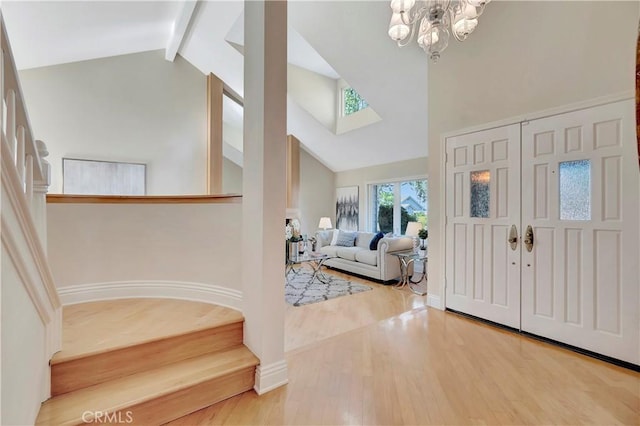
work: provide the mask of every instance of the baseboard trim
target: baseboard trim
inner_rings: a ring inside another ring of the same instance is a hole
[[[189,282],[163,281],[157,281],[128,281],[93,283],[69,286],[58,288],[58,292],[63,305],[70,305],[96,301],[129,298],[165,298],[187,300],[215,304],[242,311],[242,291],[231,289],[215,285]]]
[[[275,389],[288,383],[288,368],[285,360],[282,360],[265,366],[261,364],[256,367],[255,378],[255,383],[254,390],[260,395],[261,395]]]
[[[440,296],[429,294],[427,296],[427,306],[440,310],[444,310],[444,309],[441,303],[441,299]]]

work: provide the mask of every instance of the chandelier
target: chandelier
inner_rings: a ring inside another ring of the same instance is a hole
[[[391,38],[396,41],[401,48],[408,45],[415,36],[417,26],[417,43],[435,63],[439,59],[441,52],[445,50],[448,45],[451,34],[460,42],[464,41],[474,30],[478,23],[478,19],[483,11],[485,6],[491,0],[421,0],[416,7],[416,0],[392,0],[390,6],[393,11],[388,33]]]

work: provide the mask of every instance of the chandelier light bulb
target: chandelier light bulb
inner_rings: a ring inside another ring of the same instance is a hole
[[[400,13],[394,13],[392,16],[389,27],[388,35],[395,41],[401,41],[405,39],[409,35],[410,31],[410,27],[403,22],[402,17]]]
[[[427,43],[427,41],[430,37],[430,42],[428,48],[428,52],[431,58],[435,63],[439,59],[440,53],[446,49],[448,45],[450,34],[447,28],[443,26],[439,25],[432,28],[429,35],[425,39],[425,46]]]
[[[463,3],[461,10],[462,14],[464,15],[466,19],[475,19],[479,17],[482,12],[483,8],[481,7],[474,6],[470,4]]]
[[[432,39],[429,37],[428,41],[424,38],[429,34],[430,36],[431,24],[426,17],[421,20],[419,33],[417,38],[417,42],[420,47],[425,51],[429,47],[425,45],[426,42],[430,43]]]
[[[490,2],[490,0],[466,0],[469,4],[473,6],[480,7],[485,6],[486,4]]]
[[[415,4],[415,0],[392,0],[390,6],[392,9],[394,14],[398,14],[406,12],[407,13],[412,9]]]
[[[453,30],[459,40],[464,41],[475,29],[477,27],[478,21],[477,19],[466,19],[462,16],[458,21],[453,24]]]

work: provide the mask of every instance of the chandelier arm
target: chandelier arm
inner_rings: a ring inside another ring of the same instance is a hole
[[[413,40],[415,32],[416,24],[416,22],[414,22],[411,26],[411,32],[409,37],[404,40],[406,40],[403,44],[402,40],[399,40],[396,44],[400,47],[404,47],[406,46]]]
[[[416,22],[420,20],[421,16],[426,13],[427,9],[426,7],[421,7],[423,8],[417,9],[412,15],[411,11],[399,14],[401,15],[401,19],[404,24],[410,26],[415,24]],[[408,20],[404,17],[409,14]]]
[[[458,42],[462,42],[466,40],[465,39],[461,39],[458,35],[454,27],[454,20],[455,16],[453,8],[448,9],[449,17],[449,21],[450,31]]]

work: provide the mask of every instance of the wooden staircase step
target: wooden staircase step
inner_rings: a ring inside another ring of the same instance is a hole
[[[62,351],[56,354],[52,362],[57,363],[115,350],[152,341],[243,321],[242,313],[232,309],[206,303],[171,299],[135,298],[90,302],[66,306],[63,310],[63,340]]]
[[[150,370],[123,377],[54,397],[43,404],[36,421],[36,425],[81,425],[91,421],[93,416],[99,413],[110,413],[101,419],[95,418],[94,423],[162,424],[251,389],[254,384],[255,367],[260,362],[244,345],[232,348],[184,360]]]
[[[51,361],[51,393],[55,396],[121,377],[155,368],[185,359],[233,347],[242,343],[242,330],[244,318],[240,312],[229,308],[205,303],[171,299],[135,298],[82,303],[63,307],[63,350],[56,354]]]
[[[93,354],[89,353],[72,357],[54,357],[51,362],[51,387],[52,397],[111,380],[152,369],[190,358],[234,347],[243,343],[243,319],[239,318],[233,323],[174,336],[169,336],[139,344],[108,351],[103,351]]]

